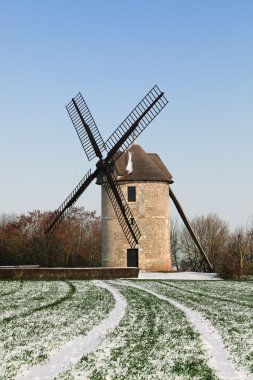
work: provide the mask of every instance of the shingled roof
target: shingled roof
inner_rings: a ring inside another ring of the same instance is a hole
[[[117,176],[118,181],[156,181],[162,182],[173,183],[172,176],[158,155],[154,153],[146,153],[143,148],[139,145],[135,143],[128,148],[121,156],[116,162]]]

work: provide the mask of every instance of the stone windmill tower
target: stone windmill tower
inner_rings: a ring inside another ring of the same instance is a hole
[[[139,240],[139,244],[134,248],[130,247],[120,226],[114,210],[103,183],[101,184],[102,190],[102,266],[113,267],[139,266],[140,269],[150,271],[167,271],[171,270],[169,214],[169,185],[173,183],[171,175],[157,154],[146,153],[139,144],[132,144],[116,162],[115,174],[118,183],[141,231],[141,236]]]
[[[98,160],[94,171],[89,170],[70,194],[49,218],[45,227],[45,233],[52,233],[78,199],[95,179],[102,187],[102,266],[138,266],[142,269],[153,271],[170,270],[171,266],[169,230],[169,197],[171,198],[202,256],[202,260],[212,272],[212,266],[191,227],[178,200],[169,185],[173,183],[172,177],[158,155],[145,152],[138,144],[132,144],[135,140],[166,105],[168,101],[158,87],[154,86],[105,142],[102,137],[96,125],[92,115],[85,101],[79,92],[68,104],[66,108],[89,162],[96,157]]]

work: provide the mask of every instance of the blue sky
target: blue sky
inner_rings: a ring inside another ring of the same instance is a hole
[[[198,0],[80,1],[51,0],[37,1],[0,1],[0,123],[1,129],[0,152],[1,177],[0,188],[0,212],[27,212],[35,209],[50,210],[57,208],[89,169],[95,167],[95,162],[88,163],[65,108],[71,98],[81,91],[105,140],[145,94],[156,84],[165,92],[169,104],[141,136],[138,141],[146,151],[158,153],[174,177],[173,188],[189,217],[214,212],[230,223],[231,228],[245,224],[253,214],[253,106],[253,1],[241,0]],[[91,210],[96,209],[100,214],[100,189],[94,183],[77,203]],[[177,214],[172,207],[172,216]]]

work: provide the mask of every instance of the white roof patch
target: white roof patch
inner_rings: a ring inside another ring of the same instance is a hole
[[[127,173],[130,174],[133,172],[133,166],[132,157],[132,153],[128,151],[128,162],[126,168]]]

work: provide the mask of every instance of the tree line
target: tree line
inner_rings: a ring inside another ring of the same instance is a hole
[[[53,233],[46,234],[44,233],[47,221],[52,213],[48,212],[41,212],[37,210],[19,216],[2,214],[0,218],[0,266],[25,265],[39,265],[47,267],[59,267],[100,266],[101,244],[101,222],[95,211],[91,212],[86,211],[82,206],[78,208],[72,208]]]
[[[89,267],[100,266],[101,260],[101,218],[97,216],[95,211],[89,212],[82,207],[73,207],[54,232],[46,235],[44,233],[47,221],[52,213],[37,210],[16,216],[4,214],[0,215],[0,266],[25,265],[39,265],[47,267]],[[231,232],[227,223],[215,214],[210,214],[206,216],[198,216],[190,220],[191,225],[216,272],[226,277],[242,278],[246,275],[253,274],[253,218],[247,227],[238,228]],[[170,229],[172,261],[177,270],[187,270],[196,271],[206,269],[203,265],[202,258],[196,246],[184,225],[179,224],[177,220],[172,219]]]
[[[204,250],[213,266],[215,272],[220,274],[224,277],[229,278],[237,278],[241,279],[246,275],[253,274],[253,218],[247,227],[240,227],[231,232],[229,228],[228,223],[223,220],[216,214],[210,214],[206,216],[198,216],[190,220],[191,225],[199,240]],[[185,270],[198,271],[201,267],[203,268],[202,258],[197,248],[185,227],[178,223],[177,219],[171,219],[171,229],[170,233],[171,239],[171,253],[174,266],[179,270]]]

